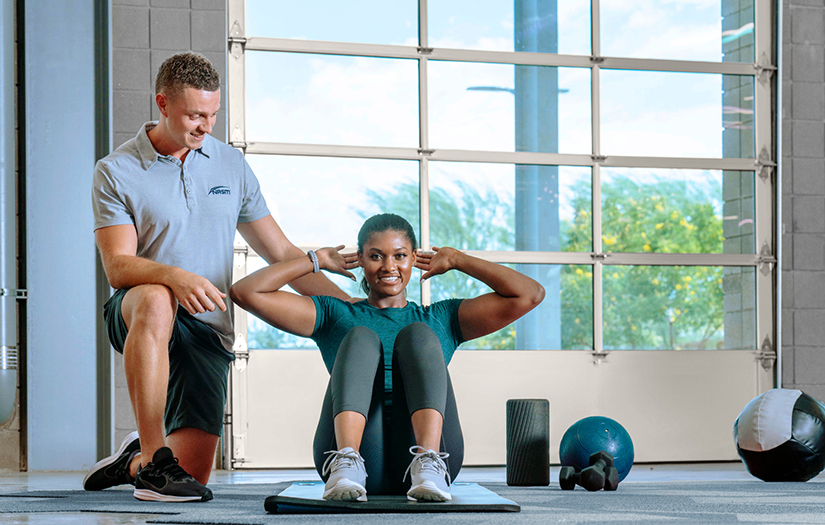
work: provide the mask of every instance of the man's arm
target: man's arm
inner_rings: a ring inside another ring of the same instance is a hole
[[[258,220],[246,223],[238,223],[237,228],[250,247],[270,264],[286,261],[307,255],[290,242],[272,216],[269,215]],[[306,275],[290,283],[291,287],[303,295],[322,295],[336,297],[346,301],[351,298],[321,273]]]
[[[205,278],[179,268],[159,263],[137,256],[137,234],[133,225],[116,225],[95,230],[95,238],[109,283],[115,289],[125,289],[144,284],[159,284],[168,287],[173,293],[180,304],[192,314],[214,311],[216,306],[225,312],[227,307],[224,301],[226,295]]]

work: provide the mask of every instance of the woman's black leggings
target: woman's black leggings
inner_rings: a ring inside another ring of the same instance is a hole
[[[355,411],[365,416],[367,420],[360,451],[364,459],[367,472],[366,489],[369,494],[405,494],[409,487],[409,475],[403,483],[404,474],[413,457],[408,449],[416,444],[410,416],[419,409],[428,408],[436,410],[444,416],[440,452],[447,452],[451,455],[445,460],[452,479],[457,476],[463,461],[463,439],[451,383],[438,337],[425,323],[416,322],[398,332],[393,348],[391,407],[385,406],[383,353],[380,338],[369,328],[360,326],[352,328],[340,345],[332,371],[313,445],[315,466],[320,475],[326,457],[324,451],[338,450],[334,430],[334,417],[342,411]]]

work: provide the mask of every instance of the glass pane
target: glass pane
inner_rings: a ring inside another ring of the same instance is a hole
[[[675,157],[732,158],[754,158],[753,117],[753,77],[710,74],[603,70],[601,71],[602,151],[607,155]]]
[[[754,21],[753,0],[671,0],[664,2],[657,0],[600,0],[602,55],[614,57],[650,58],[682,60],[754,62]]]
[[[248,51],[246,55],[247,65],[247,139],[254,142],[287,142],[368,146],[416,147],[419,143],[418,118],[418,62],[413,60]]]
[[[589,55],[591,48],[590,2],[583,0],[568,1],[546,0],[483,1],[459,0],[440,0],[435,2],[428,2],[428,41],[429,47],[485,50],[490,51],[519,51]]]
[[[583,265],[508,264],[506,265],[539,281],[545,286],[546,296],[543,302],[532,311],[514,323],[494,333],[462,344],[461,349],[487,349],[504,350],[508,349],[531,350],[554,349],[593,349],[592,294],[592,267]],[[472,298],[491,291],[485,284],[454,271],[430,279],[433,302],[448,298]]]
[[[246,36],[383,44],[397,44],[414,46],[418,44],[418,3],[414,0],[394,0],[390,2],[379,0],[360,0],[355,4],[333,0],[288,1],[258,0],[245,0]]]
[[[419,162],[407,161],[267,155],[246,155],[247,160],[260,181],[262,192],[274,217],[288,238],[297,245],[335,246],[341,244],[356,245],[357,234],[364,220],[377,213],[392,212],[404,216],[417,230],[419,225]],[[391,197],[387,188],[394,188]]]
[[[592,206],[592,176],[590,167],[549,166],[446,162],[430,162],[430,216],[432,245],[446,245],[465,250],[508,251],[591,251],[592,243],[591,212]]]
[[[602,202],[603,223],[602,242],[604,252],[669,253],[715,253],[754,254],[754,172],[659,169],[602,168]]]
[[[589,69],[458,62],[429,61],[429,87],[430,145],[435,148],[475,150],[586,153],[591,151],[591,77]]]
[[[611,350],[633,349],[700,350],[727,349],[755,349],[755,270],[751,268],[643,266],[605,266],[603,275],[604,297],[604,348]]]

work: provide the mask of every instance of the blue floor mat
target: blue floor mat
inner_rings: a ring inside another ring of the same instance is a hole
[[[453,483],[451,487],[452,500],[448,502],[421,502],[409,501],[405,495],[368,495],[368,502],[342,501],[329,501],[322,499],[324,483],[320,481],[294,482],[279,494],[266,498],[264,507],[268,513],[336,513],[345,512],[368,513],[374,512],[383,513],[458,512],[520,512],[519,505],[475,483]]]

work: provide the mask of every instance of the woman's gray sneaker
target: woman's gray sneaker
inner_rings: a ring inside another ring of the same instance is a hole
[[[96,491],[123,484],[134,484],[134,480],[129,473],[129,467],[132,460],[140,451],[140,444],[137,430],[126,436],[119,448],[114,454],[99,461],[88,471],[83,481],[83,489],[91,491]]]
[[[145,501],[181,502],[196,501],[210,501],[213,497],[211,490],[201,484],[178,464],[178,459],[174,457],[172,451],[167,447],[162,447],[155,452],[151,462],[138,471],[135,481],[134,498]]]
[[[413,501],[442,502],[451,500],[450,485],[450,476],[444,460],[449,457],[449,453],[443,453],[425,449],[419,446],[413,446],[409,450],[414,457],[404,476],[404,480],[409,472],[411,476],[411,487],[407,493],[407,499]]]
[[[351,501],[367,501],[365,485],[367,475],[363,459],[360,453],[349,447],[336,451],[330,451],[326,452],[329,456],[326,460],[322,469],[322,476],[329,474],[322,497],[326,500]]]

